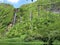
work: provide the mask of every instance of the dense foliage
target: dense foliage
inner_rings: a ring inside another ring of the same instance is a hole
[[[47,45],[53,45],[51,44],[57,42],[55,41],[60,41],[60,13],[53,12],[56,11],[58,9],[60,9],[59,3],[60,5],[59,1],[60,2],[59,0],[51,0],[53,1],[49,0],[44,0],[46,1],[42,0],[43,1],[39,0],[37,2],[29,4],[24,5],[17,9],[15,10],[18,12],[15,12],[17,16],[16,17],[16,21],[15,25],[14,25],[10,28],[9,28],[7,33],[6,31],[5,37],[8,38],[18,38],[20,39],[16,42],[20,41],[25,42],[36,42],[36,41],[40,42],[44,42],[45,44],[45,42],[49,44]],[[4,6],[1,5],[0,9],[3,9],[1,10],[0,11],[1,11],[0,14],[2,17],[0,17],[2,19],[0,20],[2,24],[0,24],[0,25],[4,28],[0,28],[3,33],[5,31],[2,31],[2,29],[4,30],[9,23],[12,22],[13,16],[14,11],[13,10],[14,8],[9,6],[9,4],[5,9]],[[52,11],[53,9],[52,5],[50,4],[54,3],[53,6],[55,5],[54,11]],[[5,18],[4,18],[6,14],[6,16],[9,16]]]
[[[13,6],[9,5],[10,4],[5,4],[1,3],[0,6],[0,33],[2,36],[5,30],[6,32],[7,27],[10,22],[12,22],[13,14],[14,13],[13,10],[14,10]]]

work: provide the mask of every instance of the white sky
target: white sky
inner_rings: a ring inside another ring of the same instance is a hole
[[[7,0],[7,2],[16,3],[20,2],[18,1],[20,0]]]
[[[0,4],[1,3],[5,0],[0,0]]]
[[[32,3],[32,1],[31,0],[25,1],[27,0],[0,0],[0,3],[7,3],[11,4],[16,8],[17,8],[24,4]],[[38,0],[33,0],[33,2],[37,1]]]

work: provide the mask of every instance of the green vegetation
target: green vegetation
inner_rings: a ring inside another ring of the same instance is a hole
[[[35,2],[30,4],[23,5],[19,8],[17,10],[16,8],[14,12],[14,10],[13,6],[12,6],[8,4],[1,4],[0,9],[0,39],[1,37],[0,42],[30,42],[29,44],[20,44],[23,45],[40,45],[39,41],[40,42],[43,44],[46,43],[44,44],[50,45],[54,44],[59,45],[58,43],[60,43],[60,13],[53,12],[58,10],[56,9],[60,9],[59,3],[60,5],[60,0],[55,0],[49,1],[51,0],[44,0],[46,1],[42,0],[44,1],[39,0]],[[15,12],[17,14],[15,15],[17,15],[15,20],[16,20],[15,24],[13,25],[13,18]],[[55,9],[53,10],[52,4],[54,7],[55,5]],[[36,44],[32,42],[38,42]],[[9,26],[12,24],[13,26]],[[4,38],[4,41],[3,40]]]
[[[4,3],[0,4],[0,37],[4,35],[4,34],[7,29],[8,24],[12,21],[14,11],[12,10],[14,10],[13,6],[12,6],[8,4],[2,4]]]

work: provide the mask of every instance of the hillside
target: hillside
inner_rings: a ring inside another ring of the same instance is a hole
[[[12,6],[9,4],[5,4],[1,3],[0,6],[0,36],[2,36],[5,30],[6,32],[8,24],[12,21],[14,10],[13,6]]]
[[[51,44],[55,42],[55,40],[56,40],[60,41],[60,12],[59,14],[60,10],[60,6],[59,3],[60,5],[60,0],[52,0],[54,1],[46,0],[45,1],[43,0],[44,1],[39,0],[35,2],[34,3],[22,5],[20,8],[14,9],[13,6],[7,5],[8,4],[4,5],[6,4],[1,4],[0,9],[1,13],[0,11],[0,20],[1,18],[0,23],[0,31],[1,35],[0,33],[2,39],[2,37],[3,37],[7,39],[14,38],[19,38],[19,41],[22,42],[36,42],[36,41],[45,43],[45,42],[49,44],[47,45],[53,45]],[[13,24],[12,26],[10,25]],[[7,31],[5,30],[8,29]]]

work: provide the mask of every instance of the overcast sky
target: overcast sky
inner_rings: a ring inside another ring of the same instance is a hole
[[[16,8],[17,8],[24,4],[31,3],[31,0],[25,1],[27,0],[0,0],[0,3],[7,3],[11,4]],[[36,1],[38,0],[34,0],[34,2]]]

